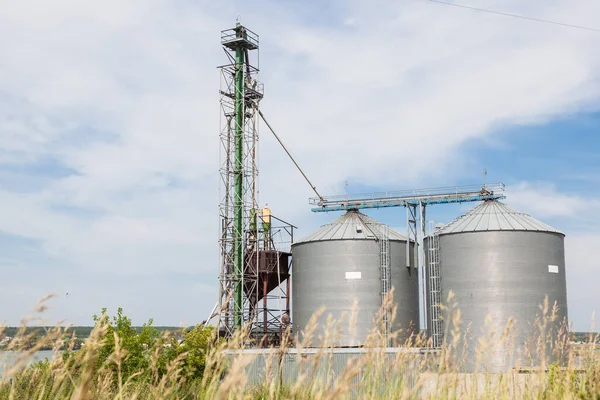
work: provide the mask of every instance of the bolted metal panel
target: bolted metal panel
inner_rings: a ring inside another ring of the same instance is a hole
[[[551,307],[555,302],[558,307],[557,320],[549,324],[547,332],[555,333],[568,318],[567,308],[564,244],[564,235],[556,232],[522,231],[489,231],[440,234],[440,260],[442,300],[445,304],[451,290],[454,294],[454,300],[461,313],[462,328],[470,326],[466,344],[466,370],[472,370],[476,368],[478,342],[481,338],[490,348],[479,364],[489,371],[505,371],[518,365],[524,367],[539,366],[538,351],[533,341],[540,337],[540,330],[535,321],[541,316],[540,306],[547,295]],[[510,318],[515,318],[510,342],[502,346],[497,339],[485,339],[492,328],[500,335]],[[545,354],[552,359],[552,352],[548,347]],[[428,287],[428,309],[431,300]],[[428,328],[431,322],[428,315]]]
[[[341,326],[342,333],[333,345],[340,346],[362,346],[373,327],[374,318],[381,306],[380,253],[379,243],[374,239],[360,239],[358,240],[327,240],[297,243],[292,246],[293,267],[292,272],[292,289],[293,302],[292,311],[294,328],[300,340],[310,318],[321,306],[325,306],[325,312],[318,321],[319,327],[316,336],[324,334],[328,314],[338,321],[345,314],[345,319]],[[393,330],[401,329],[405,330],[400,340],[407,338],[409,325],[418,329],[419,314],[418,295],[418,274],[414,268],[407,269],[405,263],[406,241],[390,240],[391,260],[391,283],[394,288],[394,301],[398,307]],[[349,319],[355,299],[359,302],[353,330],[350,330]],[[414,252],[414,244],[411,243],[410,252]],[[313,341],[313,345],[319,345],[318,341]]]

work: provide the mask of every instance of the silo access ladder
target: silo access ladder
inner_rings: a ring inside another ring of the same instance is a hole
[[[441,312],[441,278],[440,271],[439,242],[439,231],[435,229],[430,237],[428,250],[429,261],[428,265],[429,271],[429,284],[430,310],[429,308],[431,326],[430,327],[430,335],[432,339],[432,343],[433,347],[440,347],[443,339],[443,324]]]
[[[379,230],[380,258],[380,269],[381,289],[382,309],[383,313],[382,317],[383,321],[384,333],[386,341],[391,329],[390,325],[391,321],[390,311],[388,306],[389,302],[386,298],[390,291],[391,287],[391,265],[389,232],[389,226],[385,224],[379,224]]]

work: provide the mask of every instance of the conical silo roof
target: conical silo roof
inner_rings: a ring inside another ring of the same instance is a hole
[[[379,228],[383,224],[357,211],[352,210],[347,212],[336,220],[328,224],[324,225],[316,231],[308,236],[294,243],[295,244],[310,242],[336,240],[374,240],[379,234]],[[403,241],[407,241],[405,236],[390,228],[388,234],[389,240]]]
[[[564,233],[531,217],[530,215],[513,210],[504,203],[494,200],[488,200],[473,209],[450,223],[440,228],[439,234],[448,234],[468,232],[503,231],[533,231],[557,233],[565,235]]]

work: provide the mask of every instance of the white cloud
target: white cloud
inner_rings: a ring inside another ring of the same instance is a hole
[[[589,33],[468,12],[419,1],[399,3],[393,1],[334,3],[321,24],[311,23],[317,6],[262,2],[251,6],[154,0],[144,1],[90,3],[62,0],[51,3],[31,0],[7,3],[0,11],[0,135],[3,145],[0,161],[26,164],[48,157],[58,158],[75,174],[57,177],[38,191],[24,195],[0,190],[0,231],[40,240],[44,254],[68,269],[114,275],[137,274],[142,279],[170,272],[211,271],[216,276],[218,133],[217,66],[225,61],[219,45],[219,31],[232,25],[236,15],[242,14],[242,21],[261,35],[261,78],[265,83],[264,112],[320,189],[341,191],[344,178],[381,186],[412,186],[428,180],[454,179],[464,161],[458,147],[468,139],[487,136],[498,126],[546,121],[558,115],[598,107],[600,59],[597,50],[600,38]],[[261,146],[261,201],[267,201],[277,214],[301,225],[303,235],[322,217],[310,217],[306,198],[313,194],[263,127]],[[590,25],[600,10],[597,2],[489,2],[489,7]],[[197,308],[174,313],[158,311],[155,317],[169,323],[181,318],[202,320],[214,303],[214,293],[197,293]],[[57,284],[50,280],[32,290],[16,291],[19,302],[32,302]],[[559,200],[539,209],[542,215],[569,215]],[[177,284],[161,286],[169,305],[168,296],[181,291]],[[521,191],[522,204],[530,197],[525,186]],[[94,313],[92,302],[82,302],[82,307]],[[124,291],[117,294],[126,300],[132,297]]]
[[[510,204],[520,211],[528,212],[540,218],[569,217],[588,220],[591,217],[600,217],[600,200],[590,198],[586,198],[578,194],[569,194],[560,192],[555,185],[549,182],[539,182],[535,183],[521,182],[521,183],[507,187],[508,196],[508,200]]]
[[[569,318],[577,331],[588,331],[592,326],[596,332],[600,327],[598,319],[600,315],[600,299],[598,295],[597,283],[600,279],[600,264],[594,255],[594,251],[600,242],[600,233],[595,234],[575,235],[566,237],[565,243],[568,303],[569,307]]]

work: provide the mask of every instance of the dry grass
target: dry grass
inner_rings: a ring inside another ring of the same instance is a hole
[[[405,351],[387,352],[384,344],[398,336],[398,331],[385,338],[381,333],[381,323],[375,323],[363,352],[348,359],[344,366],[337,365],[332,349],[336,339],[345,328],[350,329],[356,315],[353,311],[342,321],[328,320],[326,333],[315,338],[317,316],[325,311],[319,310],[305,329],[302,338],[292,349],[284,346],[269,349],[266,355],[247,354],[242,351],[249,341],[245,331],[230,340],[211,346],[206,355],[205,366],[201,375],[184,368],[187,354],[183,353],[164,358],[167,347],[161,345],[146,349],[147,369],[125,373],[129,356],[121,339],[101,318],[80,351],[56,352],[50,361],[28,365],[28,360],[43,345],[52,344],[55,349],[64,348],[64,328],[57,327],[49,331],[43,341],[27,351],[12,343],[9,350],[21,352],[15,364],[6,371],[0,381],[0,399],[337,399],[355,398],[368,399],[410,399],[425,398],[448,399],[575,399],[600,398],[600,360],[596,348],[596,337],[589,337],[589,343],[575,347],[567,345],[567,330],[551,330],[557,312],[545,303],[540,319],[535,323],[539,332],[531,338],[537,350],[519,353],[513,339],[514,321],[507,321],[506,329],[496,332],[491,328],[489,334],[470,346],[476,349],[476,365],[481,366],[488,355],[500,346],[519,366],[527,366],[533,360],[538,367],[526,373],[511,371],[500,373],[462,373],[468,357],[465,342],[467,328],[461,326],[460,311],[451,307],[446,310],[446,341],[437,352],[421,352],[415,349],[428,347],[427,339],[418,335],[411,336],[405,344]],[[264,369],[261,379],[247,373],[249,365],[257,361],[255,357],[264,357]],[[293,379],[285,375],[283,365],[295,355]],[[115,342],[108,357],[99,357],[108,337]],[[36,311],[43,312],[43,302]],[[21,339],[27,339],[22,329]]]

